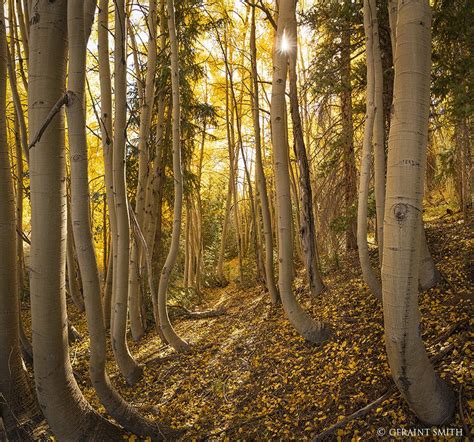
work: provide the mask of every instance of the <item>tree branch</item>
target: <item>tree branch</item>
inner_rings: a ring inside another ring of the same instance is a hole
[[[49,112],[44,122],[29,145],[28,148],[29,150],[35,146],[40,140],[43,134],[57,113],[61,110],[62,106],[67,105],[69,98],[67,93],[63,94]]]

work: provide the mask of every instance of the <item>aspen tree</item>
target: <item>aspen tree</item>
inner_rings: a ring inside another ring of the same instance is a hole
[[[419,284],[419,289],[423,291],[435,286],[441,279],[441,275],[435,265],[427,243],[422,217],[420,217],[420,227],[421,231],[420,238],[420,265],[418,274]],[[396,60],[397,42],[397,30],[398,10],[399,4],[398,0],[390,0],[389,5],[389,21],[391,29],[390,32],[393,56],[393,60]]]
[[[109,26],[108,22],[109,12],[109,0],[99,0],[98,17],[98,57],[100,92],[100,121],[101,139],[104,161],[106,196],[109,218],[111,237],[112,258],[109,266],[108,273],[111,273],[112,283],[112,288],[110,292],[106,292],[103,299],[104,311],[104,322],[107,329],[111,327],[113,295],[115,288],[114,280],[117,263],[117,223],[114,199],[113,182],[113,139],[112,106],[111,75],[109,56]]]
[[[14,192],[10,166],[9,151],[7,141],[6,104],[7,44],[3,7],[3,3],[0,8],[0,248],[2,255],[0,263],[0,413],[7,436],[10,440],[25,440],[29,435],[21,429],[25,423],[29,423],[39,411],[32,386],[29,383],[28,375],[21,356],[19,332],[20,322],[18,290],[17,255],[17,241]]]
[[[173,157],[174,199],[172,237],[169,251],[161,273],[157,297],[158,301],[158,308],[161,331],[168,342],[176,351],[188,351],[189,345],[177,335],[173,328],[168,315],[167,304],[167,292],[169,283],[169,279],[177,258],[181,228],[183,191],[183,183],[181,157],[180,103],[179,74],[178,44],[176,32],[174,0],[167,0],[167,11],[168,27],[171,51],[172,112],[173,110],[172,127]]]
[[[115,115],[113,132],[113,188],[114,202],[117,224],[115,234],[116,238],[112,248],[117,255],[114,273],[112,332],[112,348],[121,373],[125,378],[128,384],[133,385],[141,378],[142,369],[133,358],[129,350],[126,337],[128,306],[128,278],[130,243],[130,229],[129,208],[126,191],[125,170],[125,135],[127,109],[126,104],[126,93],[127,89],[126,78],[127,73],[126,56],[126,38],[127,32],[125,14],[125,0],[115,0],[115,36],[114,57]]]
[[[255,7],[252,7],[250,42],[251,59],[252,93],[253,121],[255,137],[256,165],[257,184],[259,189],[259,196],[261,208],[265,248],[265,282],[272,301],[276,305],[279,301],[279,295],[275,280],[273,257],[273,234],[270,215],[266,179],[263,167],[261,140],[259,100],[259,93],[257,64]]]
[[[88,180],[87,143],[85,128],[85,107],[84,96],[87,35],[85,35],[85,20],[89,17],[83,13],[85,5],[81,0],[68,0],[69,63],[67,117],[71,159],[72,223],[75,238],[78,245],[78,259],[83,281],[86,314],[90,339],[90,375],[92,383],[101,401],[110,415],[118,422],[129,430],[144,436],[159,434],[159,428],[139,415],[135,409],[125,402],[112,386],[106,371],[106,338],[100,294],[100,282],[89,217],[90,207]]]
[[[386,348],[392,375],[398,388],[411,408],[420,420],[431,425],[439,425],[449,420],[454,410],[454,396],[451,389],[436,373],[429,359],[420,334],[420,313],[418,304],[417,285],[420,262],[420,245],[422,205],[430,97],[431,37],[431,13],[428,0],[410,0],[399,3],[396,33],[396,51],[393,111],[390,130],[384,229],[384,254],[382,270],[382,281]]]
[[[40,406],[54,434],[61,440],[107,439],[121,438],[121,430],[94,411],[82,395],[74,378],[68,352],[68,326],[65,297],[66,219],[66,180],[63,112],[59,111],[52,119],[40,138],[32,145],[30,162],[32,218],[31,223],[32,232],[30,266],[31,270],[31,314],[32,318],[34,370],[36,389]],[[42,128],[49,113],[60,101],[65,102],[64,93],[66,66],[67,2],[63,0],[54,1],[38,0],[32,7],[32,19],[30,31],[30,44],[29,87],[28,94],[30,139]]]
[[[292,19],[288,28],[293,41],[290,42],[289,59],[290,113],[293,126],[294,148],[298,166],[299,176],[300,220],[299,230],[305,267],[311,293],[315,297],[321,293],[325,287],[318,266],[318,260],[316,248],[316,236],[314,216],[312,202],[312,194],[310,172],[303,132],[299,107],[299,102],[297,84],[297,62],[298,40],[297,32],[296,11],[295,15]]]
[[[288,55],[285,49],[284,39],[290,37],[290,23],[294,16],[295,0],[281,0],[279,6],[279,14],[273,54],[273,69],[271,107],[271,126],[276,189],[277,219],[279,267],[279,288],[283,307],[288,318],[297,331],[307,340],[313,342],[320,342],[328,338],[329,330],[326,325],[313,320],[302,308],[294,296],[292,284],[294,276],[293,259],[293,229],[288,155],[288,132],[285,115],[286,105],[285,92],[287,73]]]
[[[375,0],[364,0],[364,26],[366,38],[367,89],[366,96],[366,117],[362,153],[359,187],[357,222],[357,240],[359,259],[364,280],[369,287],[372,293],[377,299],[381,300],[382,296],[381,285],[371,265],[368,248],[367,237],[367,226],[368,196],[372,159],[372,151],[376,108],[375,105],[375,71],[374,48],[374,41],[375,35],[373,25],[372,8],[375,8]]]
[[[147,67],[145,81],[145,87],[140,112],[139,138],[138,145],[139,165],[135,212],[140,229],[144,232],[147,177],[149,173],[149,155],[147,145],[150,135],[153,105],[154,105],[156,65],[157,57],[156,30],[157,25],[156,21],[157,5],[157,0],[150,0],[149,5],[147,23],[147,27],[149,34],[147,57]],[[139,241],[132,241],[130,256],[129,283],[128,287],[130,303],[130,323],[132,335],[135,340],[141,339],[145,331],[145,327],[144,320],[141,315],[141,297],[139,279],[139,272],[141,268],[140,262],[144,259],[142,256],[144,252],[142,247]]]

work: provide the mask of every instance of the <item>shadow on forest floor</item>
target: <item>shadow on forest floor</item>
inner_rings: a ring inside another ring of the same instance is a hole
[[[357,255],[346,255],[339,269],[324,277],[329,289],[317,300],[313,300],[304,286],[302,274],[296,279],[300,300],[313,315],[330,323],[334,330],[331,339],[324,347],[311,346],[300,338],[285,318],[282,309],[270,306],[268,295],[259,287],[243,291],[232,284],[224,288],[207,290],[203,296],[207,303],[198,309],[212,308],[218,301],[226,307],[226,315],[199,320],[183,319],[176,322],[176,331],[193,345],[192,353],[180,355],[164,346],[153,331],[149,331],[142,341],[130,343],[131,351],[144,366],[144,378],[134,387],[127,387],[110,362],[110,371],[119,390],[127,399],[153,417],[176,428],[189,427],[183,439],[246,440],[291,439],[308,440],[382,395],[392,383],[383,344],[383,321],[381,308],[361,279]],[[469,364],[471,356],[468,332],[474,288],[472,267],[474,248],[472,229],[455,216],[428,223],[428,238],[436,263],[449,282],[443,281],[439,286],[421,294],[422,332],[430,356],[447,349],[447,353],[437,364],[437,371],[452,384],[458,394],[462,390],[462,403],[466,420],[471,412],[473,387]],[[377,428],[422,428],[397,392],[373,409],[365,416],[336,431],[328,440],[377,440]],[[71,356],[76,373],[81,376],[84,394],[104,413],[87,380],[87,342],[72,345]],[[85,334],[85,319],[76,313],[71,318],[78,329]],[[464,321],[452,335],[432,345],[458,321]],[[461,428],[462,424],[458,406],[450,427]]]

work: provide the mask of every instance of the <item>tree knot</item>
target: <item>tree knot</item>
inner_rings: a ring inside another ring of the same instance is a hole
[[[405,219],[408,211],[407,204],[401,203],[399,203],[394,206],[393,211],[394,215],[397,220],[401,222],[402,221]]]

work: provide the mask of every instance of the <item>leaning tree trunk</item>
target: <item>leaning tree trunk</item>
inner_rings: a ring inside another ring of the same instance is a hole
[[[281,0],[279,7],[279,17],[273,53],[273,71],[271,105],[271,117],[272,139],[275,174],[278,219],[279,287],[283,307],[288,318],[297,331],[307,340],[313,342],[319,342],[327,339],[329,332],[328,327],[321,323],[313,320],[301,307],[294,296],[292,284],[294,276],[293,259],[293,230],[292,213],[287,139],[288,135],[285,114],[286,105],[285,90],[287,73],[288,55],[282,48],[282,38],[296,38],[289,33],[291,20],[294,20],[295,0]]]
[[[357,219],[357,240],[359,259],[364,280],[369,287],[373,295],[382,300],[382,294],[381,285],[371,265],[367,240],[367,226],[368,196],[372,159],[372,141],[374,133],[375,111],[375,75],[374,70],[375,66],[374,57],[374,36],[372,14],[372,8],[375,8],[375,0],[364,0],[364,24],[366,39],[367,81],[366,106],[366,117],[361,162]]]
[[[318,266],[319,261],[316,249],[316,233],[314,215],[312,201],[312,193],[310,171],[304,138],[299,107],[299,103],[297,85],[297,33],[296,16],[292,21],[291,35],[295,37],[289,55],[290,110],[293,127],[294,149],[299,171],[300,223],[300,234],[305,266],[309,283],[311,293],[315,298],[324,291],[325,287]]]
[[[117,253],[117,258],[113,266],[114,277],[112,327],[112,347],[119,369],[129,385],[134,385],[140,378],[142,374],[142,369],[133,358],[129,350],[126,337],[128,306],[128,286],[130,223],[126,190],[125,165],[126,158],[125,151],[125,142],[127,86],[126,81],[126,35],[125,0],[115,0],[115,43],[114,52],[115,74],[115,111],[113,151],[113,180],[114,202],[117,223],[113,248],[114,254]]]
[[[84,4],[81,0],[69,0],[68,5],[69,64],[67,118],[71,160],[71,202],[72,224],[78,253],[78,257],[83,283],[86,314],[90,338],[90,377],[97,395],[108,412],[114,419],[129,430],[144,436],[161,434],[158,426],[139,415],[112,387],[106,371],[106,334],[104,325],[100,289],[100,280],[90,223],[90,205],[88,177],[88,166],[84,94],[87,35],[85,35]]]
[[[178,351],[187,351],[189,346],[185,341],[178,336],[173,328],[168,315],[167,304],[167,292],[169,283],[169,279],[178,255],[182,213],[183,183],[181,156],[180,106],[179,73],[178,46],[176,33],[174,0],[167,0],[168,29],[169,33],[171,50],[171,70],[173,117],[172,124],[174,192],[173,228],[170,248],[163,268],[161,274],[157,296],[160,325],[164,337],[173,348]]]
[[[51,121],[41,137],[31,148],[31,177],[32,233],[30,266],[31,270],[31,307],[33,338],[34,374],[39,403],[52,430],[59,439],[68,440],[103,439],[121,439],[121,430],[94,411],[82,395],[74,378],[68,352],[68,332],[65,296],[66,219],[66,177],[63,115],[61,111]],[[28,102],[29,106],[29,133],[35,136],[42,127],[49,112],[63,95],[66,69],[66,20],[67,2],[63,0],[54,1],[40,0],[33,5],[32,12]]]
[[[418,305],[417,284],[420,261],[420,229],[421,219],[430,95],[431,13],[428,0],[411,0],[399,3],[396,36],[396,54],[393,111],[390,131],[384,231],[384,254],[382,272],[382,280],[386,347],[393,378],[401,393],[420,420],[431,425],[439,425],[449,420],[454,410],[454,397],[451,389],[435,372],[426,352],[420,333],[420,313]]]
[[[17,239],[15,209],[15,199],[11,174],[6,129],[6,56],[7,46],[3,8],[3,4],[0,10],[0,248],[2,256],[0,264],[0,414],[7,437],[11,440],[28,440],[28,434],[23,427],[31,421],[39,410],[33,389],[29,382],[28,376],[21,357],[19,330],[20,325],[17,271]],[[17,160],[22,161],[21,157]]]
[[[265,245],[265,282],[273,304],[279,303],[279,295],[275,280],[273,257],[273,237],[266,181],[263,165],[262,154],[260,126],[259,94],[257,64],[257,59],[256,40],[255,33],[256,29],[255,18],[255,6],[252,10],[250,41],[251,58],[252,90],[253,119],[255,138],[255,147],[256,155],[255,162],[257,181],[262,216],[263,230]],[[259,227],[255,226],[256,230]]]

